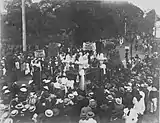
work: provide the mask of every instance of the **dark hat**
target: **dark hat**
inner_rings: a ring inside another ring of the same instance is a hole
[[[78,95],[77,97],[77,101],[78,99],[79,101],[84,99],[85,97],[81,95]]]
[[[54,108],[52,109],[53,113],[54,116],[58,116],[60,114],[60,110],[58,108]]]

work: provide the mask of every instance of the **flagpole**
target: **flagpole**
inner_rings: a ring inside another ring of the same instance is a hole
[[[25,11],[25,0],[22,0],[22,37],[23,43],[22,41],[23,46],[23,50],[25,53],[26,49],[26,24]]]

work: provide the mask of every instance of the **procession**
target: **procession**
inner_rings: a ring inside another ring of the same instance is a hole
[[[64,2],[61,6],[56,4],[43,1],[42,3],[25,3],[28,8],[26,8],[26,13],[30,10],[34,8],[34,12],[37,12],[39,6],[42,14],[35,19],[34,22],[27,21],[27,28],[25,31],[24,20],[22,20],[22,42],[15,41],[19,39],[8,36],[10,40],[1,42],[0,77],[0,86],[1,90],[0,97],[0,123],[58,123],[56,122],[65,123],[158,123],[159,101],[159,96],[160,54],[160,41],[156,39],[156,32],[155,35],[150,32],[142,32],[142,30],[138,30],[135,25],[130,27],[131,23],[127,16],[123,16],[123,20],[129,20],[121,23],[123,24],[115,23],[109,23],[113,21],[107,20],[110,16],[105,17],[99,16],[95,17],[98,12],[98,10],[88,10],[89,3],[85,2],[79,3],[74,3],[74,1],[68,4]],[[73,19],[68,19],[74,21],[78,24],[69,25],[70,23],[63,18],[66,14],[65,12],[71,11],[79,11],[78,16],[84,15],[89,13],[89,16],[85,16],[87,19],[81,22]],[[58,19],[65,20],[70,27],[68,28],[62,24],[66,22],[60,22],[53,20],[57,18],[49,13],[50,19],[47,20],[48,15],[43,13],[43,12],[51,10],[46,8],[52,7],[52,11],[57,17]],[[35,32],[37,37],[39,36],[38,43],[32,39]],[[11,16],[7,16],[7,23],[5,22],[6,25],[12,22],[12,19],[8,19]],[[36,27],[35,25],[40,23],[44,17],[46,22]],[[79,14],[80,8],[83,11],[85,4],[87,9],[83,12]],[[149,117],[151,121],[145,121],[145,117]],[[99,23],[100,29],[93,24]],[[91,5],[95,3],[95,9],[99,4],[93,2]],[[48,31],[50,27],[55,28],[52,31]],[[39,21],[35,21],[38,17],[42,17]],[[41,39],[42,34],[47,40]],[[72,9],[67,10],[66,7],[73,7]],[[91,21],[90,19],[92,16],[96,18]],[[29,24],[36,24],[31,28]],[[111,25],[113,26],[105,25],[107,23],[113,24]],[[22,10],[22,17],[23,19],[24,10]],[[56,5],[56,7],[50,6],[50,4]],[[114,7],[111,3],[110,7],[114,9]],[[61,29],[63,25],[67,29]],[[51,37],[51,33],[55,33],[55,35]],[[74,8],[75,4],[77,4],[76,10]],[[17,22],[16,23],[17,29],[19,28]],[[55,26],[51,21],[55,21]],[[16,37],[12,31],[12,36]],[[47,4],[47,7],[41,6]],[[91,16],[89,11],[93,12]],[[43,34],[45,31],[48,35]],[[106,7],[102,8],[106,11]],[[27,20],[30,16],[26,16]],[[46,23],[51,20],[48,25]],[[35,31],[38,27],[39,31]],[[105,28],[109,29],[105,32]],[[15,9],[18,4],[15,4]],[[43,33],[38,33],[43,30]],[[119,4],[115,5],[119,7]],[[45,26],[47,27],[39,29]],[[94,25],[96,29],[93,29]],[[123,29],[121,31],[121,25]],[[120,16],[120,14],[115,16]],[[99,33],[104,33],[103,35]]]

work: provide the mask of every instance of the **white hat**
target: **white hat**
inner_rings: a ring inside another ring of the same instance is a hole
[[[53,115],[53,111],[49,109],[45,111],[45,115],[48,117],[52,117]]]
[[[23,107],[22,112],[24,112],[28,109],[24,108]]]
[[[129,86],[132,86],[132,83],[128,83]]]
[[[50,80],[45,80],[47,79],[43,80],[43,82],[47,84],[48,83],[52,81]]]
[[[117,104],[120,104],[118,105],[122,104],[122,99],[118,98],[115,99],[115,100]]]
[[[68,94],[68,98],[71,99],[75,98],[74,97],[74,95],[72,94]]]
[[[14,107],[17,109],[21,109],[25,106],[21,103],[18,104]]]
[[[27,88],[23,88],[25,87],[19,89],[21,90],[19,91],[23,92],[27,92]]]
[[[95,93],[91,92],[87,95],[91,96]]]
[[[58,83],[54,83],[54,87],[58,89],[62,88],[60,87],[62,86]]]
[[[3,86],[2,90],[4,90],[8,88],[8,86]]]
[[[9,90],[5,90],[4,93],[5,94],[9,94],[11,92]]]
[[[36,110],[36,106],[30,106],[29,109],[30,112],[34,112]]]
[[[157,91],[157,88],[156,87],[152,87],[152,91]]]
[[[26,84],[22,84],[21,87],[26,87]]]
[[[24,107],[27,109],[30,107],[29,103],[28,105],[27,103]]]
[[[29,80],[28,84],[32,84],[33,82],[33,80]]]
[[[18,110],[12,110],[11,112],[11,116],[14,117],[18,114]]]
[[[75,90],[72,94],[75,96],[78,96],[77,90],[76,92]]]
[[[47,90],[49,90],[48,86],[44,86],[43,88]]]

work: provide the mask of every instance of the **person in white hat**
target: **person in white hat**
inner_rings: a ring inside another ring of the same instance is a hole
[[[20,88],[20,90],[19,97],[20,101],[25,101],[28,95],[28,89],[26,85],[27,84],[22,84]]]
[[[116,98],[115,100],[113,114],[112,119],[113,117],[115,121],[117,118],[122,118],[123,114],[124,105],[122,103],[122,98]]]
[[[12,110],[11,112],[11,116],[14,117],[18,114],[18,110]]]
[[[124,116],[123,116],[125,120],[125,123],[137,123],[138,119],[138,115],[136,110],[133,108],[125,108],[124,111]]]
[[[8,104],[10,102],[11,98],[11,93],[9,89],[6,89],[3,93],[2,97],[3,95],[3,102],[4,104]]]
[[[86,117],[86,113],[81,113],[79,123],[86,123],[87,122]]]
[[[45,116],[49,118],[53,116],[53,111],[49,109],[48,108],[45,112]]]
[[[96,123],[98,122],[94,119],[95,115],[93,112],[88,112],[86,116],[87,116],[87,118],[86,123]]]

